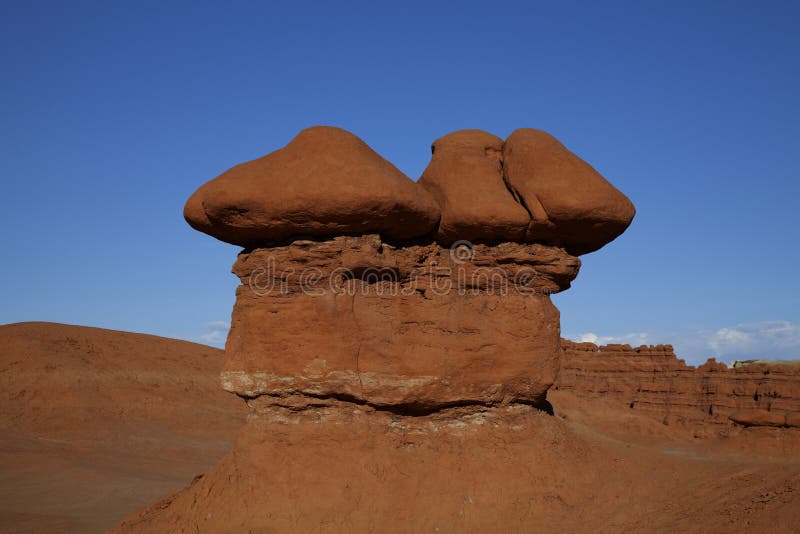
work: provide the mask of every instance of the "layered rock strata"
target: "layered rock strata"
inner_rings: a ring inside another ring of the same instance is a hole
[[[480,129],[449,133],[433,143],[431,163],[416,184],[354,135],[335,127],[306,128],[284,148],[233,168],[199,188],[187,202],[184,213],[191,226],[222,240],[247,247],[232,269],[240,279],[222,379],[225,389],[244,397],[301,395],[423,411],[467,403],[490,405],[515,402],[542,405],[557,373],[560,349],[559,316],[548,295],[568,288],[581,263],[569,250],[584,252],[602,247],[625,229],[635,213],[629,200],[551,136],[537,130],[517,130],[507,142]],[[530,231],[532,223],[549,228],[547,235]],[[572,231],[579,232],[582,242],[574,241]]]
[[[711,360],[698,367],[687,366],[684,361],[677,358],[671,345],[643,346],[634,349],[628,345],[613,345],[599,346],[589,343],[579,343],[563,340],[563,357],[559,376],[555,386],[560,392],[568,392],[587,402],[599,400],[616,405],[619,409],[632,410],[668,424],[709,425],[724,427],[736,424],[749,426],[800,427],[800,362],[767,364],[759,363],[732,368]]]
[[[497,404],[510,402],[541,403],[558,370],[559,316],[548,295],[566,289],[577,274],[581,261],[554,247],[508,243],[495,246],[478,245],[467,251],[468,259],[434,243],[394,247],[383,242],[376,234],[358,237],[340,237],[321,242],[299,241],[282,247],[262,248],[240,254],[233,270],[240,280],[222,377],[224,388],[245,397],[301,395],[344,398],[379,406],[399,406],[424,410],[465,403]]]

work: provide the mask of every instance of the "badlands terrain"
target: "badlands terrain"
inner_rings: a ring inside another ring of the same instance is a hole
[[[242,247],[231,270],[239,280],[225,351],[173,340],[81,327],[31,323],[0,326],[2,462],[0,524],[6,531],[152,533],[378,532],[798,532],[800,522],[800,365],[754,362],[730,369],[712,360],[697,368],[686,366],[668,346],[588,345],[561,340],[560,314],[549,296],[568,289],[582,267],[579,256],[605,247],[627,229],[636,214],[630,199],[547,132],[521,127],[505,139],[477,130],[455,131],[432,142],[430,164],[415,183],[353,134],[331,126],[304,129],[283,148],[236,166],[198,188],[185,204],[184,217],[195,230]]]
[[[123,516],[177,490],[214,464],[230,448],[234,435],[245,419],[244,405],[236,398],[220,390],[218,376],[223,354],[221,350],[186,342],[146,335],[49,323],[18,323],[0,327],[0,532],[103,532],[118,523]]]
[[[403,524],[415,515],[443,533],[465,530],[439,515],[442,502],[415,499],[421,492],[433,492],[442,501],[460,499],[461,521],[495,530],[534,532],[550,529],[579,532],[649,531],[794,532],[800,522],[800,430],[787,427],[745,427],[729,420],[703,423],[706,405],[691,405],[691,396],[672,404],[671,419],[665,413],[628,407],[632,401],[642,402],[640,387],[669,382],[679,391],[692,381],[687,372],[654,371],[634,353],[616,360],[616,381],[608,368],[582,370],[603,377],[577,380],[577,364],[547,396],[555,413],[514,408],[493,418],[474,411],[467,418],[486,418],[479,432],[454,425],[434,443],[420,443],[422,434],[411,432],[374,432],[374,426],[358,425],[359,433],[316,435],[312,433],[293,439],[280,429],[248,446],[245,457],[229,453],[235,440],[252,441],[245,429],[246,402],[218,387],[223,351],[182,341],[100,329],[45,323],[19,323],[0,327],[1,422],[0,532],[104,532],[124,521],[121,531],[135,532],[152,520],[152,513],[138,511],[157,502],[156,508],[168,511],[174,522],[163,531],[193,531],[176,526],[181,515],[198,506],[211,512],[199,532],[243,532],[244,517],[234,519],[260,485],[249,465],[267,464],[286,489],[268,499],[272,521],[249,530],[259,532],[290,530],[370,531],[370,525],[359,521],[351,495],[361,490],[386,492],[379,509],[388,523],[371,525],[374,531],[408,531]],[[358,464],[358,473],[342,473],[342,467],[375,446],[385,448],[380,457]],[[297,517],[291,506],[313,494],[318,510],[312,517]],[[437,415],[420,416],[416,426],[437,426]],[[200,502],[189,501],[189,490],[204,488]],[[226,466],[236,466],[234,478],[220,479]],[[651,394],[651,405],[661,405],[668,396]],[[412,486],[407,481],[416,472],[426,483]],[[517,491],[528,497],[497,504]],[[407,415],[378,414],[387,420],[402,421]],[[603,401],[598,398],[616,384],[617,393]],[[774,384],[762,379],[759,391],[770,392]],[[459,432],[476,432],[465,452],[466,437]],[[514,517],[511,523],[496,523],[502,517]],[[347,487],[349,478],[363,487]],[[324,480],[345,480],[341,486]],[[221,459],[224,467],[211,467]]]

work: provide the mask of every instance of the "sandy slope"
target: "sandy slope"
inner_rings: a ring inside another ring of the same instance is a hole
[[[194,476],[208,470],[228,449],[245,415],[243,402],[220,389],[218,375],[224,352],[206,346],[146,335],[48,323],[23,323],[0,326],[0,532],[100,532],[117,524],[124,515],[188,484]]]
[[[486,410],[465,408],[408,421],[399,416],[339,405],[304,415],[278,412],[251,419],[239,434],[233,449],[210,472],[182,491],[139,513],[130,515],[115,533],[363,532],[796,532],[800,523],[800,462],[796,456],[751,453],[720,447],[718,443],[656,435],[643,426],[624,437],[563,417],[520,406]]]

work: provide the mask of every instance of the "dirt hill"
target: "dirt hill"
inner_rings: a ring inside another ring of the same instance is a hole
[[[194,476],[207,470],[230,448],[236,430],[244,423],[245,405],[237,398],[221,389],[218,378],[224,351],[197,344],[147,335],[76,326],[37,322],[0,325],[0,532],[101,532],[117,524],[126,514],[188,484]]]

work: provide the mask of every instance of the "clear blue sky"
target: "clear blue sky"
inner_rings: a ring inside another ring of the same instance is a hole
[[[555,297],[565,335],[573,338],[674,343],[691,362],[716,353],[726,356],[800,357],[799,201],[800,185],[800,5],[796,2],[575,2],[442,4],[398,2],[380,8],[377,2],[300,4],[258,2],[209,5],[193,2],[4,2],[0,8],[1,114],[0,141],[0,251],[0,323],[41,320],[101,326],[211,342],[223,335],[234,299],[236,280],[229,271],[238,249],[191,230],[181,217],[184,200],[201,184],[231,166],[281,147],[302,128],[317,124],[337,125],[352,131],[415,180],[428,162],[430,141],[457,128],[481,128],[504,137],[519,126],[548,129],[634,200],[639,214],[626,234],[599,252],[583,257],[584,266],[572,289]]]

